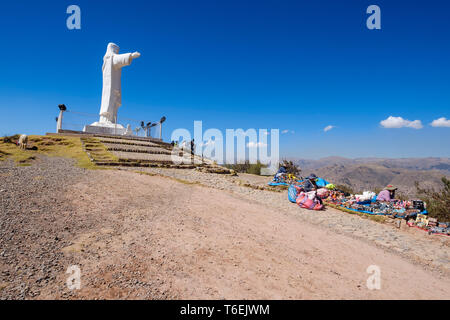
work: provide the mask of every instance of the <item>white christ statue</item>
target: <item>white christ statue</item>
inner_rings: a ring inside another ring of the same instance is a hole
[[[90,132],[113,133],[122,134],[125,132],[125,128],[117,123],[117,115],[118,109],[121,105],[121,71],[124,66],[129,66],[132,62],[132,60],[141,57],[139,52],[119,54],[119,46],[113,43],[109,43],[103,61],[102,71],[103,73],[103,84],[101,105],[100,112],[100,121],[94,123],[89,126],[85,126],[84,131]]]

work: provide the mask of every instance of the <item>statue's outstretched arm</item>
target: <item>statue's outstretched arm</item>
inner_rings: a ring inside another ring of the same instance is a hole
[[[114,67],[119,68],[130,65],[133,59],[140,57],[140,53],[138,52],[133,52],[135,53],[116,54],[113,57],[113,61]]]

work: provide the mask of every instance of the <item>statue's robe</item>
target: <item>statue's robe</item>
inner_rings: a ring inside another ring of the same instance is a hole
[[[112,52],[109,54],[105,55],[102,69],[103,73],[103,82],[102,99],[100,113],[100,123],[117,123],[117,113],[118,109],[121,105],[121,68],[130,65],[133,59],[131,53],[121,54],[116,54]]]

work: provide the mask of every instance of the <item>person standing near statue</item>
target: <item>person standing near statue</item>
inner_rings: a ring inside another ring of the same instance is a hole
[[[193,162],[194,158],[195,145],[195,141],[193,138],[190,143],[191,161],[192,160]]]

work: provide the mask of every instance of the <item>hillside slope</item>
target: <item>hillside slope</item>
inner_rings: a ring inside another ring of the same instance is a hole
[[[349,186],[356,192],[361,192],[365,190],[373,190],[380,189],[391,183],[399,188],[398,193],[411,197],[416,196],[416,192],[415,181],[419,182],[421,187],[440,189],[442,185],[441,179],[444,174],[436,170],[412,170],[400,168],[388,168],[384,166],[376,164],[366,164],[362,165],[334,165],[317,169],[315,171],[318,176],[324,177],[328,180],[336,184],[344,184]]]

